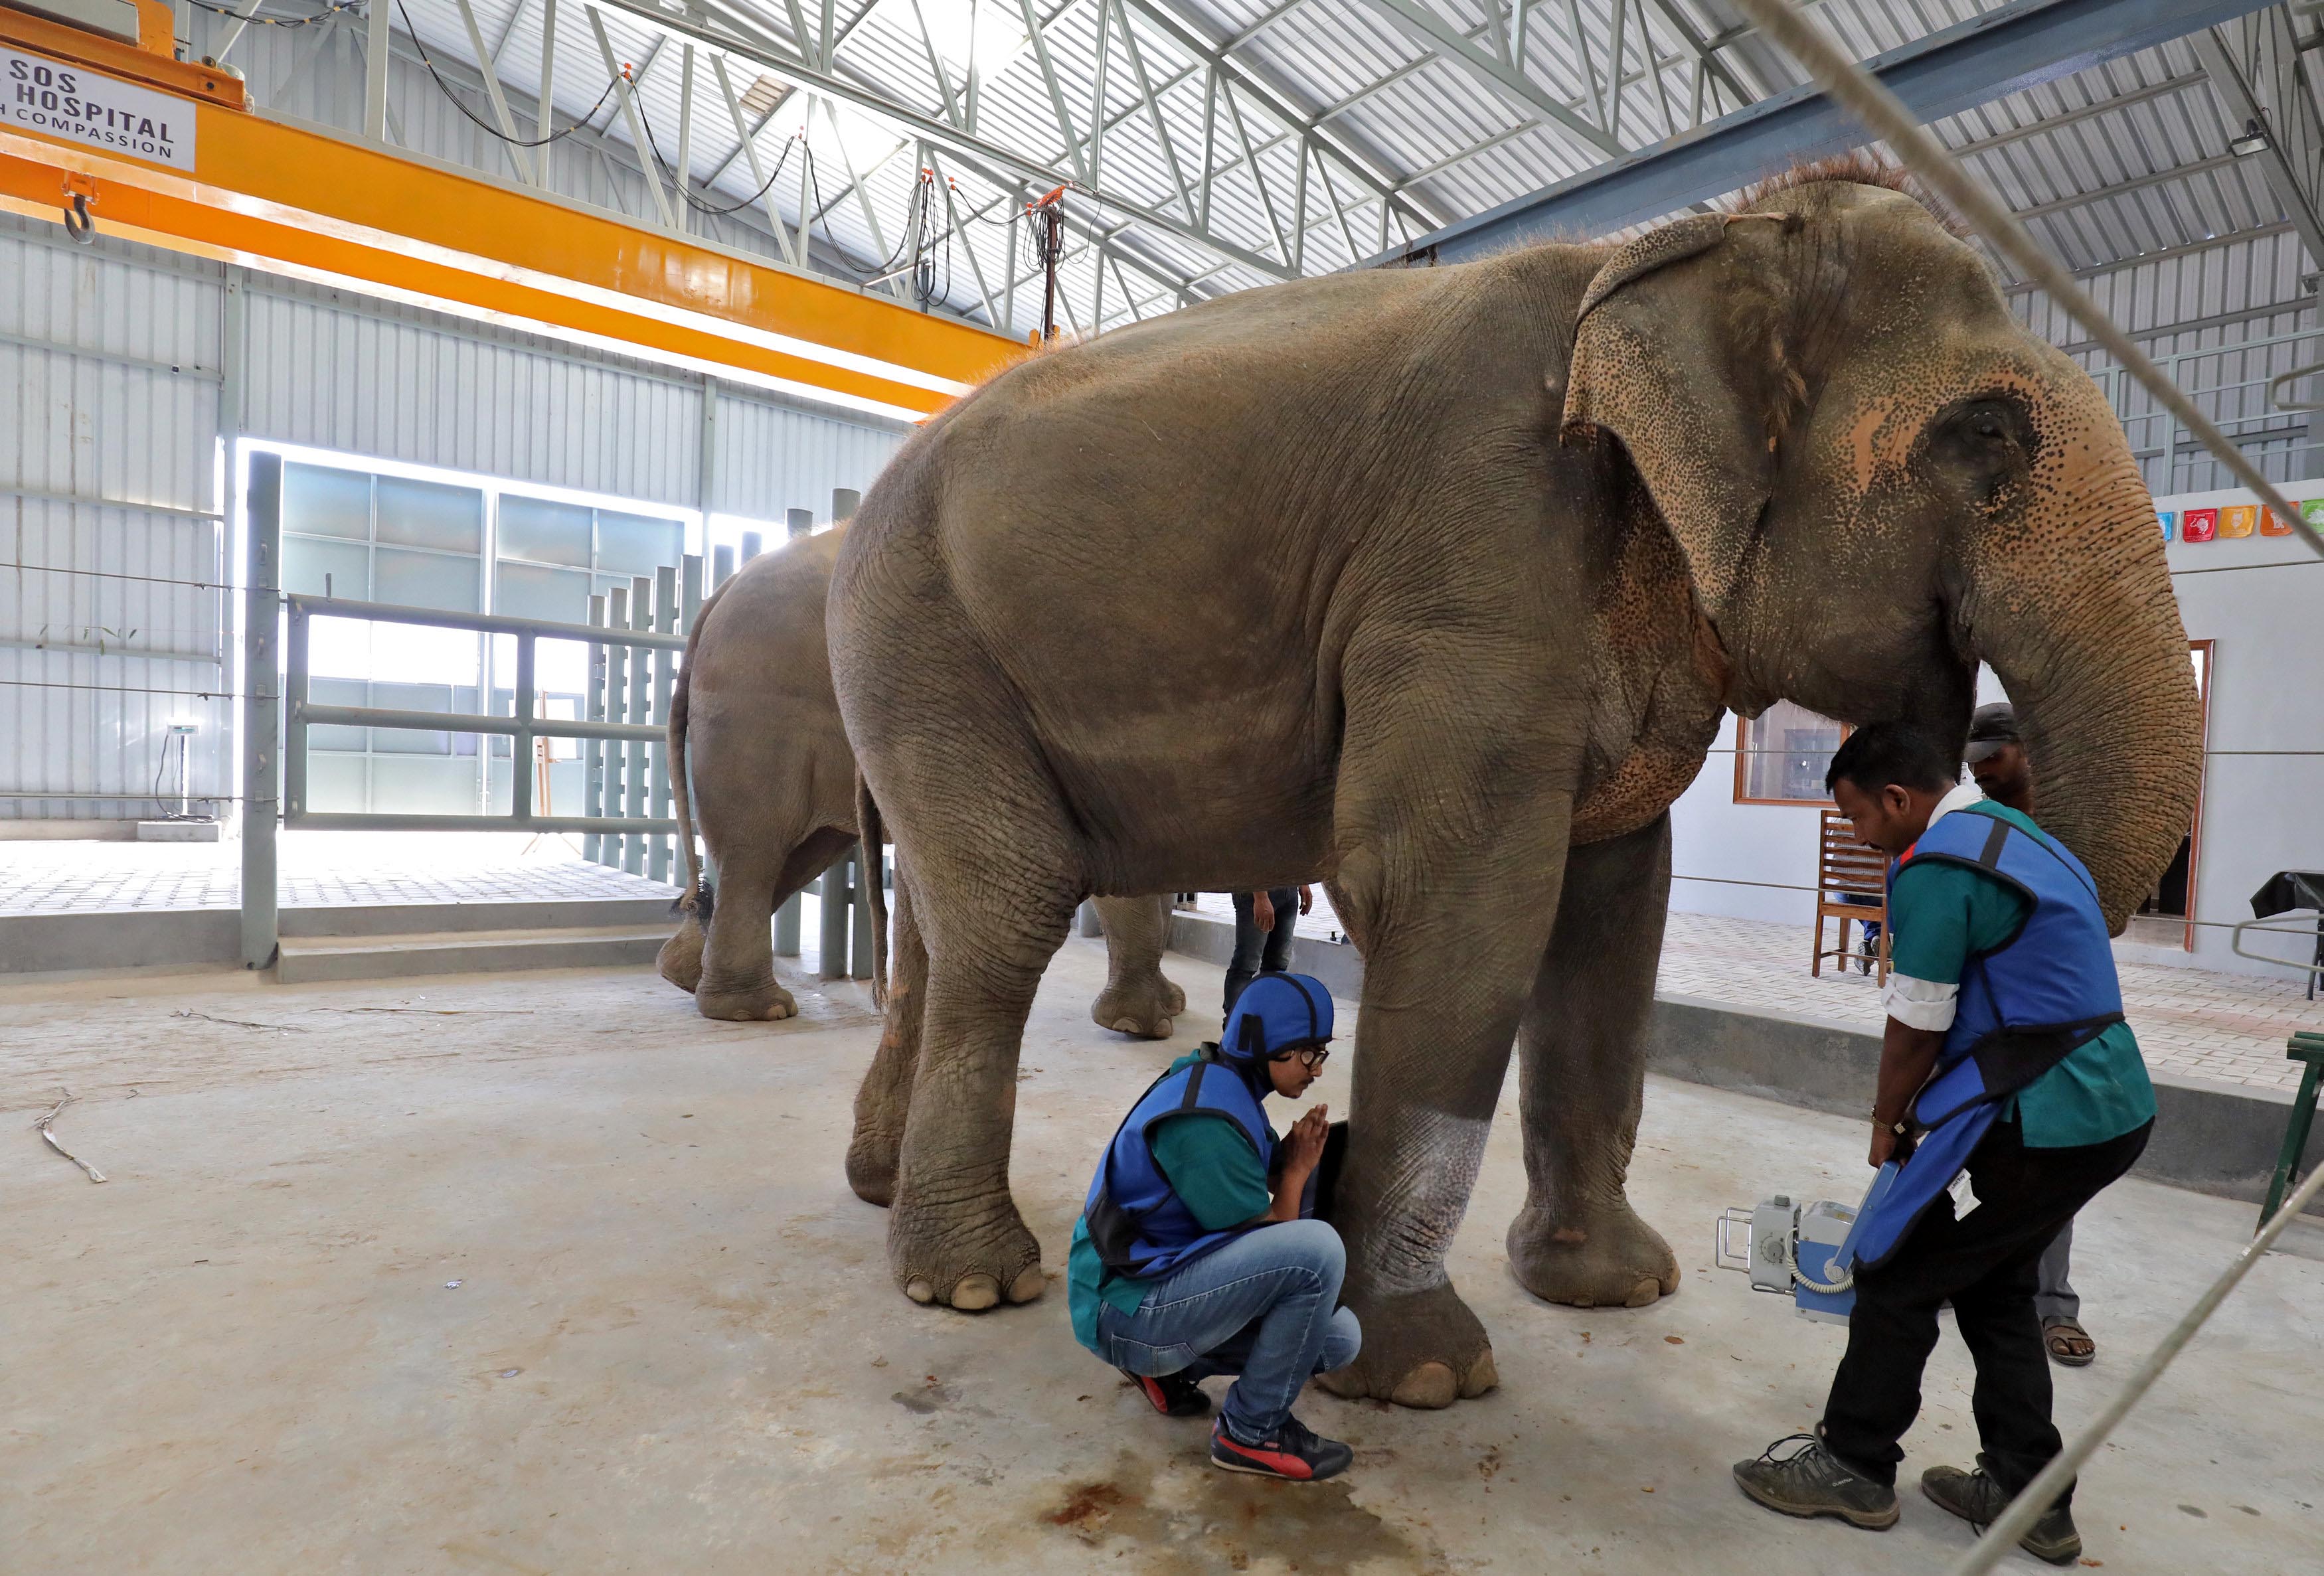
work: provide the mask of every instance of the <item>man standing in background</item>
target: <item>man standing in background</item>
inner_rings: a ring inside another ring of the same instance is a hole
[[[1964,756],[1971,773],[1987,797],[2033,818],[2035,808],[2031,764],[2024,746],[2013,705],[2004,702],[1980,706],[1974,714]],[[2087,1366],[2095,1359],[2095,1341],[2079,1320],[2080,1299],[2069,1282],[2073,1228],[2070,1219],[2039,1262],[2035,1307],[2042,1324],[2045,1350],[2052,1359],[2064,1366]]]
[[[1241,991],[1260,973],[1283,973],[1290,967],[1294,937],[1293,907],[1302,916],[1313,909],[1312,888],[1303,885],[1296,889],[1288,888],[1231,894],[1236,918],[1234,952],[1226,973],[1222,1019],[1231,1014]]]

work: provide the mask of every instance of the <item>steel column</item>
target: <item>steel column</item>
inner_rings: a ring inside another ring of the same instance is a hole
[[[852,862],[851,900],[853,905],[851,979],[868,980],[871,976],[873,954],[871,894],[874,884],[885,882],[885,853],[883,847],[869,847],[860,842]]]
[[[861,492],[847,488],[835,488],[832,494],[832,521],[835,523],[852,519],[861,505]]]
[[[820,933],[818,976],[825,981],[849,978],[848,952],[851,926],[848,908],[851,897],[850,876],[854,849],[851,846],[823,872],[820,883]]]
[[[628,648],[610,647],[605,649],[604,717],[606,722],[624,723],[630,721],[628,668],[634,657]],[[604,751],[602,813],[607,817],[622,816],[627,802],[623,785],[627,754],[621,747],[609,744]],[[630,589],[617,586],[605,594],[606,623],[613,628],[630,628]],[[619,869],[624,853],[622,837],[607,836],[601,844],[599,862]]]
[[[601,742],[590,741],[583,746],[583,813],[586,817],[596,817],[604,814],[605,750]],[[607,721],[605,700],[610,646],[590,647],[584,719],[595,723]],[[593,831],[584,834],[584,859],[603,863],[604,853],[603,834]],[[608,619],[605,595],[594,594],[589,599],[588,622],[592,626],[605,627]]]
[[[549,805],[534,805],[534,780],[537,773],[535,736],[531,726],[536,707],[536,641],[531,636],[517,636],[517,666],[512,708],[517,731],[511,736],[512,812],[520,825],[529,824],[537,813],[551,813]]]
[[[638,741],[629,746],[624,784],[624,814],[641,818],[647,814],[650,767],[647,744]],[[646,653],[639,651],[632,654],[628,667],[630,710],[626,720],[635,725],[650,724],[650,675]],[[630,626],[638,631],[653,629],[653,582],[642,575],[632,578]],[[624,839],[622,868],[633,876],[645,873],[646,839],[641,833]]]
[[[660,633],[681,632],[678,622],[678,570],[666,566],[657,569],[654,629]],[[660,650],[653,654],[651,720],[667,727],[676,674],[675,653]],[[666,742],[650,746],[654,765],[651,774],[649,814],[659,821],[671,815],[670,761]],[[672,848],[669,838],[657,834],[650,840],[647,874],[654,880],[667,882],[670,877]]]
[[[792,508],[786,511],[786,526],[788,538],[794,539],[812,534],[814,527],[813,511],[807,509]]]
[[[246,968],[266,968],[273,963],[279,945],[278,908],[279,726],[281,682],[278,641],[282,461],[278,454],[252,452],[245,513],[244,665],[243,853],[240,895],[242,957]]]

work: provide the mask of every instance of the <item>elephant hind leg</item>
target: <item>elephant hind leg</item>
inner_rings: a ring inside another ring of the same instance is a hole
[[[721,850],[720,885],[695,991],[698,1011],[709,1018],[739,1020],[781,1019],[796,1015],[797,1000],[775,980],[770,923],[775,906],[802,889],[850,844],[851,833],[825,826],[795,840],[732,840]]]
[[[668,982],[690,994],[697,990],[702,974],[706,934],[697,916],[689,909],[683,914],[681,926],[660,948],[657,957],[658,972]]]
[[[1169,935],[1171,897],[1166,894],[1139,898],[1102,898],[1095,900],[1109,956],[1109,978],[1092,1007],[1092,1021],[1109,1029],[1143,1038],[1167,1039],[1173,1031],[1175,1018],[1185,1008],[1185,992],[1161,972],[1160,963]]]
[[[1528,1188],[1526,1205],[1509,1227],[1506,1244],[1518,1282],[1545,1300],[1581,1306],[1643,1306],[1676,1291],[1681,1270],[1666,1241],[1632,1210],[1624,1190],[1642,1105],[1648,1030],[1667,907],[1670,838],[1667,815],[1636,833],[1571,851],[1556,923],[1521,1023],[1521,1103]]]

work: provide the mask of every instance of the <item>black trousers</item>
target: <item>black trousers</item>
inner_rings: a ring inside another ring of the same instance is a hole
[[[1831,1387],[1820,1432],[1829,1451],[1860,1475],[1892,1485],[1904,1453],[1897,1443],[1920,1413],[1922,1370],[1939,1337],[1938,1308],[1949,1298],[1977,1369],[1972,1405],[1987,1470],[2014,1496],[2062,1449],[2052,1417],[2052,1377],[2034,1305],[2040,1258],[2060,1230],[2089,1200],[2127,1171],[2145,1147],[2153,1122],[2103,1144],[2061,1148],[2028,1148],[2015,1119],[1996,1123],[1970,1157],[1968,1168],[1978,1205],[1957,1219],[1951,1196],[1941,1196],[1885,1265],[1858,1277],[1847,1350]],[[2057,1503],[2070,1502],[2070,1485]]]
[[[1250,892],[1237,892],[1231,895],[1236,916],[1235,950],[1226,975],[1222,1019],[1231,1013],[1243,989],[1260,972],[1280,972],[1288,971],[1298,908],[1296,889],[1273,889],[1268,894],[1277,914],[1274,929],[1262,932],[1256,924],[1254,898]]]

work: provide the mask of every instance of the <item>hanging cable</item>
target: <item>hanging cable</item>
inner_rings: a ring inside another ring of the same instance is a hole
[[[586,115],[561,131],[530,140],[511,136],[473,112],[442,75],[423,44],[401,0],[395,0],[396,9],[424,66],[441,93],[467,120],[493,138],[513,147],[538,148],[552,145],[583,128],[595,115],[624,78],[625,73],[614,76]]]
[[[773,171],[752,194],[734,204],[723,206],[707,204],[694,197],[689,182],[681,181],[670,162],[661,153],[641,97],[635,102],[647,143],[647,152],[663,177],[681,194],[690,207],[707,216],[726,216],[756,205],[765,197],[784,170],[794,144],[804,140],[804,130],[788,140]]]
[[[213,4],[208,0],[188,0],[189,4],[199,9],[225,16],[246,24],[297,29],[328,20],[333,16],[362,6],[364,0],[341,0],[315,14],[293,18],[275,18],[258,15],[254,5],[249,14],[238,12],[226,5]]]

